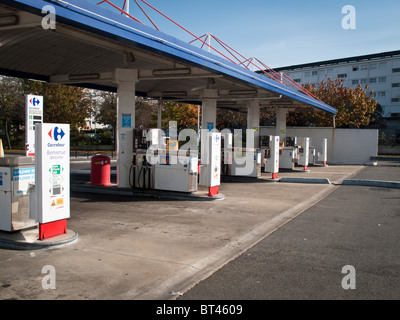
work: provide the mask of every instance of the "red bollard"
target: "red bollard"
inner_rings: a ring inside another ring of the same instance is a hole
[[[110,179],[111,175],[111,161],[109,157],[103,156],[94,156],[91,160],[91,185],[96,186],[107,186],[111,185]]]

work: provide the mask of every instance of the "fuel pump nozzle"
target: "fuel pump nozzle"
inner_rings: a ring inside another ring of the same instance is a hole
[[[133,157],[132,162],[129,173],[129,183],[131,187],[131,188],[135,188],[135,184],[136,168],[136,154],[134,154]]]

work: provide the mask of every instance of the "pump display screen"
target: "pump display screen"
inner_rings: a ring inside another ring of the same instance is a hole
[[[55,187],[53,187],[53,195],[57,195],[61,194],[61,187],[59,186]]]
[[[141,129],[134,129],[133,132],[133,152],[135,152],[139,149],[142,150],[146,150],[147,148],[146,136],[147,130]]]

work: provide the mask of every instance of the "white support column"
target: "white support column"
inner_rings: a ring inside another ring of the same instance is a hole
[[[129,188],[129,173],[132,161],[133,147],[133,130],[135,127],[135,92],[136,82],[138,82],[138,71],[131,69],[115,69],[114,80],[118,84],[117,95],[117,128],[116,132],[117,158],[117,184],[119,188]]]
[[[254,148],[259,148],[259,135],[260,115],[260,106],[259,101],[255,100],[252,100],[247,103],[247,129],[254,129]],[[251,147],[253,146],[248,146]]]
[[[283,142],[281,141],[285,142],[286,138],[286,126],[287,120],[288,108],[278,108],[276,115],[276,133],[275,135],[280,137],[280,141]]]
[[[202,128],[201,133],[202,131],[201,138],[201,164],[209,164],[208,153],[209,153],[208,140],[205,138],[208,136],[203,134],[216,128],[216,114],[217,100],[204,100],[202,103]]]
[[[201,142],[201,163],[204,164],[209,165],[209,154],[208,139],[205,138],[206,135],[204,133],[211,130],[216,129],[216,120],[217,104],[218,90],[210,89],[203,89],[201,93],[202,105],[202,121],[201,119],[202,126],[202,130],[200,142]],[[200,178],[202,181],[202,174]]]
[[[202,101],[202,129],[208,129],[206,130],[212,129],[216,129],[216,120],[217,100],[215,99],[207,99]]]
[[[212,129],[216,129],[216,114],[217,106],[218,90],[212,89],[203,89],[200,96],[202,100],[202,129],[210,129],[212,126]]]

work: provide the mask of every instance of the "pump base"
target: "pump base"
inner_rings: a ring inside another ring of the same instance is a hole
[[[215,186],[213,187],[209,187],[209,196],[211,197],[219,194],[219,186]]]
[[[67,233],[67,219],[63,219],[65,220],[61,220],[43,224],[39,223],[39,240],[42,240],[57,236],[63,234]]]

